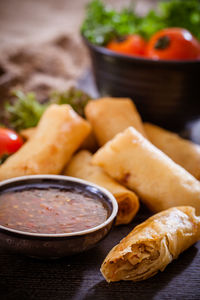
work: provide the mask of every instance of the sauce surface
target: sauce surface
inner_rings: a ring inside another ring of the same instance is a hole
[[[92,196],[74,191],[63,190],[58,188],[39,189],[35,188],[30,188],[32,189],[17,191],[9,191],[0,195],[0,225],[22,231],[33,233],[44,233],[49,234],[68,233],[80,231],[92,228],[104,222],[107,218],[108,213],[107,210],[101,201],[92,197]]]

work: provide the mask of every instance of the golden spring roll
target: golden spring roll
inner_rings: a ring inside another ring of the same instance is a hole
[[[93,131],[90,132],[90,133],[83,142],[80,146],[79,149],[84,150],[88,150],[92,152],[93,154],[96,150],[97,152],[98,146],[98,144],[95,136]]]
[[[110,177],[104,172],[102,168],[95,166],[91,164],[92,154],[87,151],[81,151],[72,158],[67,166],[66,170],[64,171],[64,175],[66,175],[81,178],[90,181],[107,189],[113,194],[116,199],[118,203],[119,208],[116,223],[116,225],[127,224],[131,222],[137,212],[139,208],[139,202],[138,198],[135,193],[130,191],[118,183]]]
[[[28,141],[14,154],[5,161],[0,167],[0,180],[6,179],[19,176],[35,174],[59,174],[63,168],[91,130],[91,128],[87,121],[78,116],[69,105],[55,105],[55,104],[48,107],[44,113],[38,125],[35,133],[32,138]]]
[[[140,116],[134,104],[130,99],[126,98],[101,98],[101,99],[90,101],[87,105],[85,109],[85,113],[87,118],[91,124],[95,134],[98,142],[100,146],[104,145],[107,141],[111,140],[117,133],[121,132],[128,127],[132,126],[138,130],[141,134],[145,136],[145,132],[143,126]]]
[[[85,138],[83,142],[80,146],[80,149],[86,149],[92,152],[95,152],[98,148],[98,146],[94,133],[91,131],[89,135]],[[30,128],[24,129],[20,131],[20,135],[27,141],[33,136],[37,128],[35,127]]]
[[[37,127],[32,127],[30,128],[24,129],[20,131],[20,135],[26,140],[29,140],[35,133],[37,129]]]
[[[93,163],[101,167],[112,177],[125,185],[132,190],[136,192],[143,202],[155,213],[174,206],[187,205],[195,207],[199,216],[200,213],[200,182],[183,168],[174,162],[166,155],[153,145],[132,127],[128,127],[123,133],[119,133],[116,137],[99,150],[96,153],[93,157]]]
[[[178,257],[180,253],[188,248],[200,239],[200,218],[195,216],[195,209],[189,206],[185,206],[181,207],[175,207],[161,212],[151,217],[144,222],[134,228],[132,232],[127,235],[123,240],[109,252],[102,265],[101,270],[102,274],[108,282],[112,281],[127,280],[137,281],[144,280],[156,274],[159,270],[163,271],[170,262]]]
[[[171,159],[184,168],[195,177],[199,180],[200,178],[200,146],[193,143],[180,137],[176,134],[149,123],[144,124],[145,131],[147,135],[149,140],[158,148],[170,157]]]

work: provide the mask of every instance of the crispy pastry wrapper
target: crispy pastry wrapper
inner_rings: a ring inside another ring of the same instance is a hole
[[[92,130],[88,136],[86,138],[81,145],[80,144],[79,150],[87,150],[93,153],[98,150],[98,144],[94,133],[93,130]]]
[[[88,150],[92,152],[94,152],[98,149],[98,145],[94,134],[92,130],[89,135],[85,138],[83,142],[80,146],[79,149],[84,149]],[[20,131],[20,135],[27,141],[33,136],[36,131],[37,128],[35,127],[30,128],[24,129]]]
[[[97,100],[93,100],[88,103],[85,109],[85,113],[87,118],[91,124],[100,147],[113,138],[117,133],[121,132],[128,127],[132,126],[138,130],[141,134],[145,136],[145,132],[143,126],[141,118],[133,102],[131,99],[125,98],[102,98]]]
[[[149,123],[144,123],[144,128],[149,140],[158,148],[166,154],[175,162],[180,165],[184,168],[195,177],[199,180],[200,178],[200,146],[193,143],[180,137],[176,134]]]
[[[119,208],[117,217],[116,221],[116,225],[125,224],[130,223],[136,214],[139,208],[139,202],[138,198],[135,193],[129,190],[115,181],[108,175],[104,172],[102,168],[95,166],[91,164],[92,154],[89,152],[84,150],[74,155],[74,156],[70,161],[65,170],[64,175],[76,177],[84,179],[92,182],[105,188],[111,192],[117,200]]]
[[[47,108],[42,117],[32,138],[28,141],[14,154],[6,160],[0,168],[0,180],[2,180],[14,177],[26,175],[43,174],[59,174],[74,153],[89,133],[91,129],[89,123],[77,115],[69,105],[57,105],[53,104]]]
[[[144,222],[137,226],[117,245],[111,250],[105,259],[101,267],[101,271],[103,275],[108,282],[112,281],[127,280],[137,281],[144,280],[156,274],[159,270],[163,271],[170,262],[178,257],[180,253],[187,249],[193,244],[200,239],[200,218],[195,216],[195,209],[189,206],[179,206],[163,211],[151,217]]]
[[[20,131],[20,134],[26,141],[30,139],[35,133],[37,129],[37,127],[32,127],[30,128],[24,129]]]
[[[200,215],[200,182],[196,179],[183,168],[174,162],[166,155],[153,145],[131,126],[123,132],[118,134],[115,138],[99,149],[93,157],[92,162],[101,167],[112,177],[125,185],[132,190],[136,192],[143,202],[155,213],[174,206],[189,205],[195,207],[198,215]]]

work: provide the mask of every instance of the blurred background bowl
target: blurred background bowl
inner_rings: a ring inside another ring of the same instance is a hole
[[[167,61],[161,60],[157,61],[144,58],[126,56],[115,53],[103,47],[93,45],[84,38],[84,41],[90,53],[94,78],[98,89],[101,96],[126,97],[132,98],[142,116],[143,120],[155,123],[166,128],[180,130],[186,122],[200,115],[200,86],[199,82],[200,66],[200,61]]]

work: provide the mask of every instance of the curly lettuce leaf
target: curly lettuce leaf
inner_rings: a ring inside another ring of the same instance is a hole
[[[71,105],[74,110],[80,115],[84,117],[84,109],[87,103],[91,98],[88,94],[76,88],[72,88],[67,91],[62,92],[56,91],[51,94],[48,101],[44,104],[39,103],[36,98],[35,94],[30,92],[26,94],[19,90],[13,92],[14,98],[12,103],[8,102],[6,103],[5,108],[7,124],[12,128],[17,131],[28,128],[35,127],[38,123],[42,115],[48,106],[53,103],[61,105],[62,104],[67,104]]]
[[[62,92],[60,92],[56,91],[51,94],[51,103],[55,103],[60,105],[65,104],[69,104],[80,116],[85,117],[84,112],[85,107],[91,98],[89,95],[81,90],[74,88],[72,88],[66,91]]]
[[[26,94],[21,91],[18,90],[13,92],[13,95],[15,98],[12,104],[8,102],[5,105],[6,115],[7,113],[7,119],[10,126],[17,131],[28,128],[36,126],[42,115],[47,106],[46,104],[41,104],[38,102],[34,93],[28,93]]]

